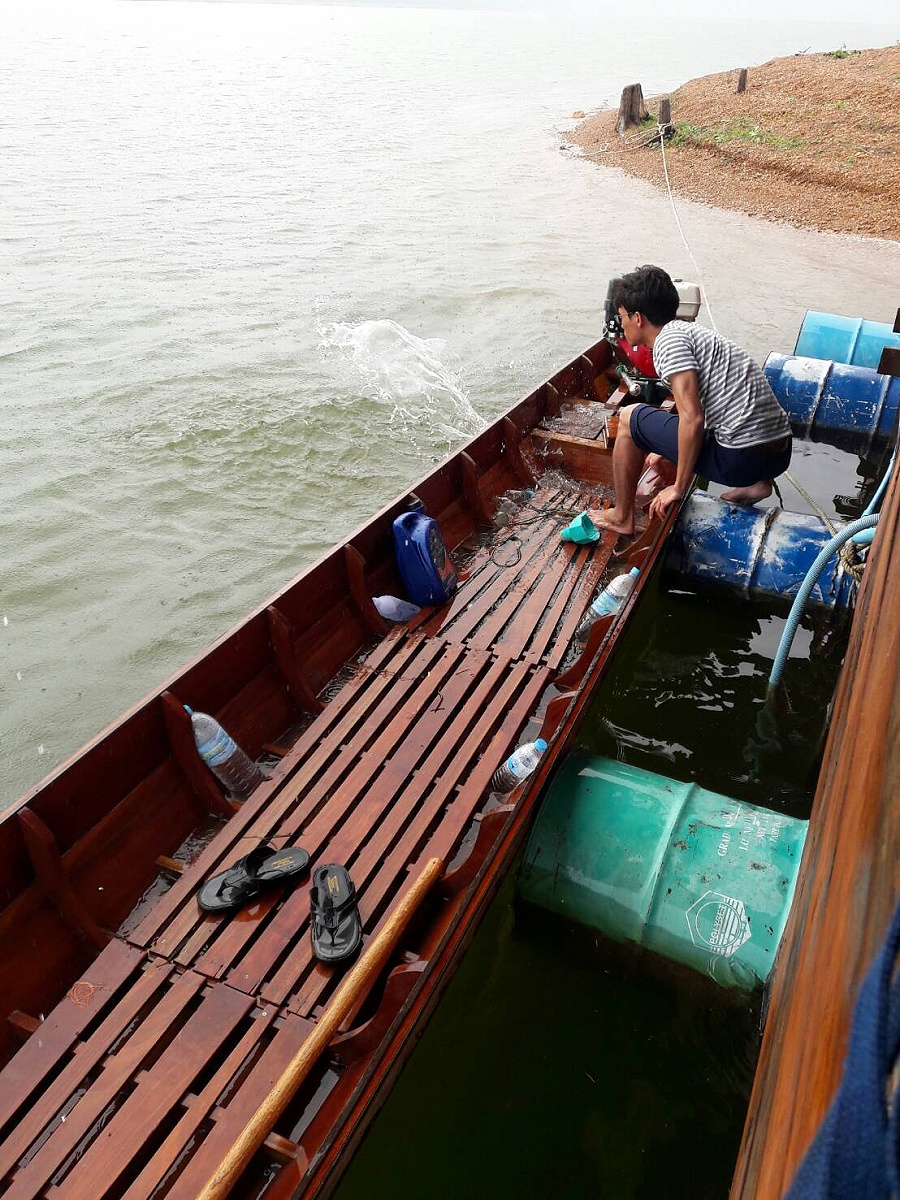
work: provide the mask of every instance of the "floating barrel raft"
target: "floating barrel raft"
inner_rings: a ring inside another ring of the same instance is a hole
[[[789,512],[778,508],[763,510],[738,506],[695,491],[682,508],[677,524],[672,533],[664,566],[670,582],[682,583],[696,590],[715,593],[738,593],[750,599],[773,599],[796,596],[808,572],[832,536],[817,516]],[[847,607],[855,591],[855,582],[843,569],[837,554],[829,562],[812,591],[808,604],[822,608],[839,609]]]
[[[788,414],[794,436],[830,444],[849,451],[866,455],[878,444],[886,444],[896,430],[900,403],[900,378],[882,374],[872,369],[812,358],[770,353],[764,365],[764,372],[779,402]]]
[[[794,350],[796,356],[827,360],[877,370],[884,348],[900,349],[900,333],[895,332],[889,324],[808,310],[804,317]]]
[[[751,990],[767,981],[791,905],[808,823],[619,762],[577,751],[567,758],[550,788],[526,848],[519,879],[520,898],[622,941],[630,941],[703,973],[724,986]]]

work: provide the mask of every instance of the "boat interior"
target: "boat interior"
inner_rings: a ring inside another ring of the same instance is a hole
[[[6,1197],[195,1197],[329,1006],[342,972],[315,959],[309,935],[309,886],[269,890],[232,917],[210,916],[196,904],[199,885],[258,846],[303,847],[316,863],[343,863],[354,880],[367,944],[385,925],[428,860],[441,860],[443,876],[415,914],[388,966],[352,1009],[232,1192],[269,1198],[321,1194],[333,1183],[438,998],[524,834],[531,800],[577,725],[582,706],[650,572],[645,569],[621,616],[599,619],[582,646],[573,636],[608,572],[653,565],[674,514],[639,530],[619,552],[612,532],[590,546],[563,542],[558,533],[579,511],[602,506],[611,496],[611,451],[604,404],[608,346],[603,341],[563,369],[412,489],[440,528],[461,582],[449,602],[397,625],[383,619],[371,597],[401,593],[391,524],[410,504],[401,497],[251,615],[23,798],[0,822],[0,1016],[0,1189]],[[242,803],[224,791],[198,755],[185,705],[212,715],[263,768],[267,779]],[[516,745],[541,735],[552,745],[534,778],[503,796],[491,790],[492,775]]]

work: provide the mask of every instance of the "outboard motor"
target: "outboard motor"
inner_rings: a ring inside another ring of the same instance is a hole
[[[667,385],[657,378],[650,350],[644,347],[632,347],[627,343],[619,314],[613,302],[612,295],[618,279],[614,278],[609,283],[604,305],[604,323],[602,335],[612,346],[614,355],[618,362],[616,374],[629,396],[636,401],[658,406],[671,396],[671,391]],[[696,284],[681,280],[673,280],[679,293],[680,301],[676,315],[679,320],[694,321],[700,309],[700,289]]]

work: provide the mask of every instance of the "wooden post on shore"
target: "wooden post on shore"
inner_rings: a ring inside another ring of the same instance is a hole
[[[663,97],[660,101],[658,121],[658,125],[665,129],[671,125],[671,102],[669,97]]]
[[[736,91],[737,95],[744,92],[746,88],[747,78],[748,73],[746,68],[740,70]]]
[[[638,126],[648,115],[644,101],[641,83],[631,85],[627,85],[622,91],[616,128],[620,137],[624,138],[626,129],[630,126]]]

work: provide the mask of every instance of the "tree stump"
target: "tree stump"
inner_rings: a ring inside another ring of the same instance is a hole
[[[745,91],[747,82],[747,75],[748,73],[746,68],[740,70],[737,84],[736,93],[740,94]]]
[[[626,129],[630,127],[639,125],[648,115],[643,96],[641,83],[627,85],[622,91],[616,128],[620,137],[624,138]]]

